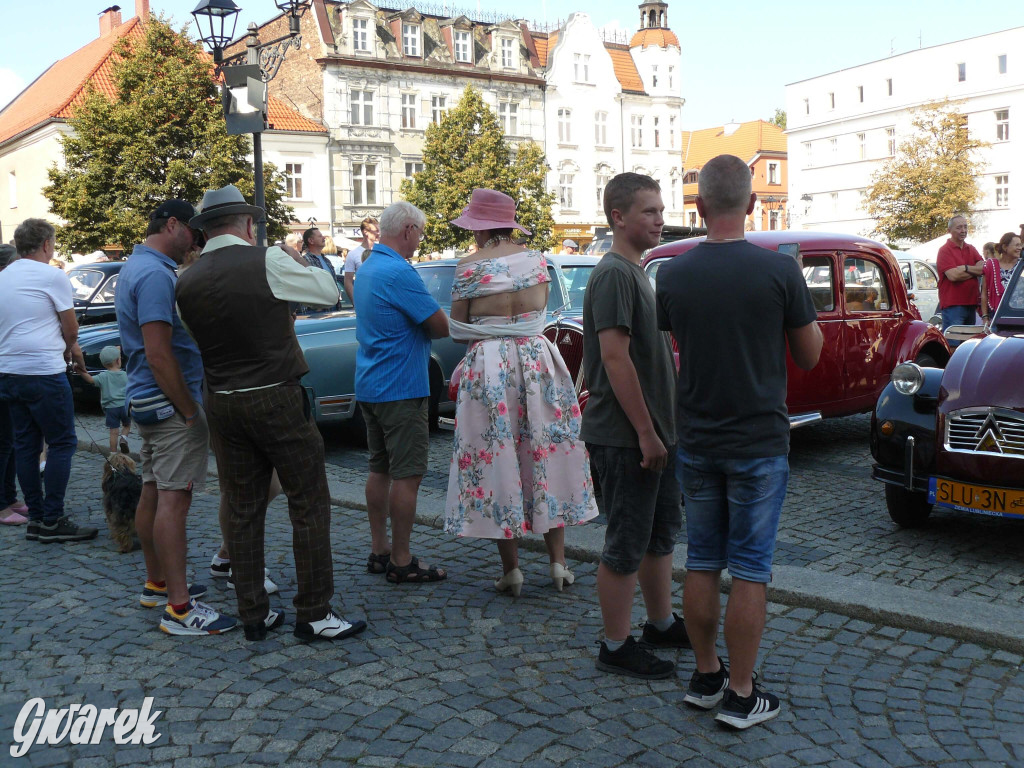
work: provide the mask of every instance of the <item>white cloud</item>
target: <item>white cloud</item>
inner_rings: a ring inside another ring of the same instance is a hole
[[[26,84],[23,79],[12,70],[8,68],[0,68],[0,109],[2,109],[16,96],[23,90]]]

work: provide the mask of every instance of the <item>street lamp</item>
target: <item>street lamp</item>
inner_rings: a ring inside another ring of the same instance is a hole
[[[762,201],[762,207],[768,213],[769,229],[774,228],[771,226],[772,218],[771,220],[772,213],[780,208],[785,202],[785,198],[778,198],[769,194]]]
[[[254,174],[254,204],[266,210],[262,153],[262,131],[266,129],[267,85],[278,73],[289,47],[301,49],[300,17],[309,6],[310,0],[275,0],[274,5],[289,17],[289,33],[261,45],[256,23],[248,24],[246,39],[246,52],[224,60],[224,50],[233,38],[240,7],[232,0],[201,0],[193,12],[201,40],[210,50],[218,72],[223,76],[222,96],[228,135],[251,133],[253,138]],[[257,221],[257,237],[260,245],[267,245],[266,216]]]

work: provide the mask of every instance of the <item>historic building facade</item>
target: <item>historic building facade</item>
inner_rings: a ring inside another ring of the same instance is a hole
[[[1024,182],[1024,154],[1014,121],[1024,117],[1024,61],[1019,53],[1024,46],[1024,26],[951,43],[928,47],[786,85],[786,105],[791,162],[789,180],[793,225],[800,228],[870,234],[876,225],[862,205],[873,175],[896,151],[912,129],[913,110],[931,102],[950,100],[958,103],[957,109],[966,115],[971,136],[990,144],[978,154],[985,167],[978,181],[982,194],[973,226],[990,233],[1016,230],[1021,216],[1012,212],[1010,200],[1019,198]]]

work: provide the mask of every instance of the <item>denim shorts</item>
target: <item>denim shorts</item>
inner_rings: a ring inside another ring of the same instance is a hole
[[[104,410],[106,427],[112,430],[124,426],[129,426],[130,420],[126,406],[114,406]]]
[[[677,470],[685,501],[688,544],[686,569],[696,571],[720,571],[727,567],[732,577],[756,583],[771,582],[771,570],[780,516],[789,477],[788,455],[749,459],[728,459],[689,454],[680,449],[677,456]]]
[[[631,574],[637,571],[644,556],[649,553],[656,556],[671,555],[683,523],[679,487],[669,460],[661,473],[657,474],[641,467],[642,454],[639,449],[588,444],[592,464],[601,493],[603,511],[607,518],[605,543],[600,562],[618,574]],[[668,448],[670,458],[674,453],[674,446]]]

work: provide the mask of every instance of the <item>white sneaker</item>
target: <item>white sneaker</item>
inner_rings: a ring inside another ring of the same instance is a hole
[[[233,629],[237,624],[237,619],[221,615],[204,603],[191,599],[189,610],[183,615],[176,614],[170,604],[166,607],[159,628],[166,633],[174,635],[198,635],[219,634]]]
[[[297,622],[293,634],[300,639],[309,640],[320,638],[325,639],[341,639],[358,634],[366,629],[366,622],[361,620],[354,623],[347,622],[329,609],[327,615],[321,620],[314,622]]]
[[[272,581],[269,576],[269,569],[265,569],[264,587],[268,595],[276,593],[278,591],[278,587],[275,582]],[[233,574],[229,574],[227,584],[228,588],[233,590],[234,588]]]
[[[277,612],[271,608],[268,611],[267,617],[257,624],[247,624],[243,626],[245,636],[248,641],[259,641],[265,639],[268,631],[276,628],[283,624],[285,619],[285,612]]]

